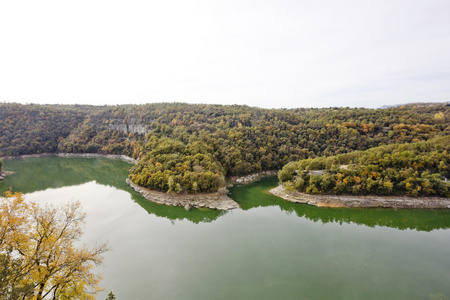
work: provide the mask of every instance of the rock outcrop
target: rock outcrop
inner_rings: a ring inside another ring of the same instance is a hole
[[[10,171],[0,170],[0,181],[4,180],[4,176],[5,177],[14,173],[15,172]]]
[[[175,206],[182,206],[188,211],[191,207],[202,208],[206,208],[222,210],[229,210],[239,208],[239,204],[227,196],[217,193],[184,194],[169,194],[148,189],[135,184],[129,179],[125,180],[135,191],[139,193],[145,198],[150,201],[160,204]]]

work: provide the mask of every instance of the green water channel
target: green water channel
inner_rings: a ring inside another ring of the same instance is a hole
[[[271,195],[266,191],[277,184],[275,177],[251,185],[232,187],[230,196],[241,205],[241,209],[225,212],[207,209],[186,211],[181,207],[169,207],[149,202],[133,191],[125,182],[130,164],[122,161],[93,158],[46,158],[4,160],[4,169],[17,172],[0,183],[0,192],[10,189],[24,193],[26,200],[58,204],[76,200],[81,202],[88,215],[82,242],[89,244],[99,241],[108,241],[111,250],[105,254],[104,265],[96,270],[104,275],[102,285],[106,291],[97,298],[104,299],[108,291],[113,290],[118,299],[443,299],[450,298],[450,210],[339,209],[335,208],[319,208],[301,204],[293,204]]]

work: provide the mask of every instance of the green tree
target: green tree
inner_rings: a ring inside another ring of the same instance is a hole
[[[116,297],[113,292],[114,291],[110,291],[110,292],[107,297],[106,300],[115,300],[116,298]]]

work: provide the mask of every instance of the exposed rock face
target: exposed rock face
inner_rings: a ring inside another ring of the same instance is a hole
[[[182,206],[189,211],[190,207],[215,209],[222,210],[229,210],[239,208],[238,202],[237,203],[227,196],[217,193],[185,194],[169,194],[148,189],[135,184],[129,179],[125,181],[136,191],[148,200],[156,203],[174,206]]]
[[[279,186],[268,191],[274,195],[289,201],[299,203],[304,203],[321,207],[346,207],[357,208],[355,207],[366,208],[380,207],[391,208],[403,208],[426,209],[450,209],[450,198],[430,197],[422,197],[418,198],[391,196],[365,196],[339,195],[311,195],[295,191],[289,192],[286,191],[283,185],[279,185]]]
[[[151,131],[150,126],[155,120],[147,120],[143,121],[139,119],[135,118],[131,118],[124,123],[124,119],[107,119],[97,120],[96,122],[92,122],[91,125],[98,129],[102,126],[105,126],[104,121],[107,121],[106,127],[110,130],[121,132],[127,134],[131,133],[138,134],[146,134]]]
[[[312,170],[308,172],[308,175],[318,175],[320,176],[325,174],[327,170]],[[297,169],[296,171],[298,171]]]
[[[263,178],[268,177],[277,176],[278,172],[278,170],[269,170],[267,171],[263,171],[251,174],[244,176],[237,176],[231,177],[229,178],[232,183],[237,184],[247,184],[255,182]]]
[[[125,133],[126,134],[130,133],[141,134],[146,134],[152,130],[148,129],[146,125],[132,124],[108,124],[108,129]]]

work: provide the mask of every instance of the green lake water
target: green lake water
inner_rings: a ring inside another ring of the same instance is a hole
[[[277,184],[275,177],[251,185],[232,187],[230,196],[243,208],[226,212],[206,209],[185,211],[183,207],[169,207],[148,202],[130,188],[125,182],[130,164],[122,161],[93,158],[63,158],[52,157],[4,161],[4,169],[17,172],[0,183],[0,192],[10,189],[24,193],[26,200],[58,204],[78,200],[88,214],[82,242],[92,244],[98,241],[108,241],[111,250],[104,255],[104,264],[96,270],[104,274],[102,285],[106,291],[97,298],[104,299],[108,291],[113,290],[118,300],[138,299],[445,299],[450,298],[450,210],[412,210],[319,208],[302,204],[294,204],[271,195],[266,191]]]

